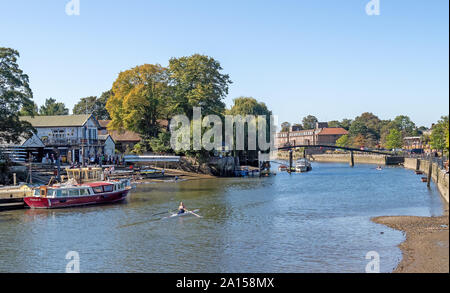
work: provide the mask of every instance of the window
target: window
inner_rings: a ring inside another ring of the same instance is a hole
[[[94,194],[95,193],[102,193],[103,191],[102,187],[100,186],[96,187],[93,187]]]
[[[62,189],[61,192],[61,196],[63,196],[61,197],[68,196],[68,189]]]
[[[85,188],[81,189],[80,190],[80,194],[81,196],[85,196],[90,194],[89,191],[89,189]]]
[[[79,193],[79,189],[70,189],[69,192],[69,196],[79,196],[80,192]]]
[[[107,192],[112,192],[113,190],[113,185],[104,185],[103,188],[104,191]]]
[[[62,191],[60,190],[55,190],[55,197],[61,197],[62,195]]]

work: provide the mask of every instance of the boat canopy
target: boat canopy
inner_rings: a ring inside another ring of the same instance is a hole
[[[103,170],[102,168],[79,168],[73,169],[67,168],[66,171],[67,172],[68,180],[74,179],[78,182],[83,181],[96,181],[101,180],[102,176]]]

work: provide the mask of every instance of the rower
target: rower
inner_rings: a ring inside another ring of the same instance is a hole
[[[183,203],[184,202],[180,202],[180,204],[178,210],[178,214],[182,214],[186,212],[186,209]]]

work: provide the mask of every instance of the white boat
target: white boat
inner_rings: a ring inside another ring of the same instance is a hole
[[[296,172],[307,172],[311,170],[313,170],[312,169],[311,165],[309,161],[305,159],[299,159],[296,163],[295,168]]]
[[[167,217],[164,218],[172,218],[185,216],[192,215],[196,215],[193,213],[197,213],[199,210],[198,209],[191,211],[187,211],[183,213],[180,214],[178,213],[173,214]]]

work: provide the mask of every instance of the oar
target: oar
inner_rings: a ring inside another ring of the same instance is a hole
[[[187,210],[186,211],[200,218],[201,218],[203,217],[191,211]]]
[[[151,215],[154,216],[159,215],[167,213],[172,213],[172,211],[170,210],[166,211],[168,212],[163,212]]]

